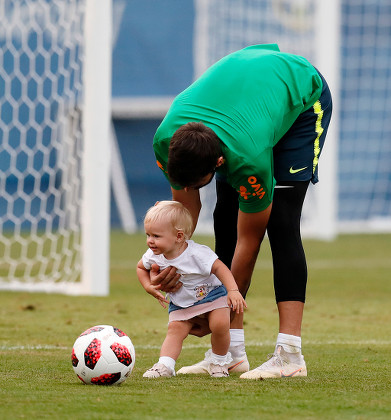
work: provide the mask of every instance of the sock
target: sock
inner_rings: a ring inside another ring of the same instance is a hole
[[[229,352],[225,355],[218,355],[212,352],[211,351],[210,359],[210,363],[217,365],[223,366],[224,365],[229,364],[232,360],[231,354]]]
[[[230,339],[231,337],[230,345],[229,349],[232,355],[232,357],[238,358],[239,357],[244,357],[246,354],[245,347],[244,330],[242,329],[230,329]]]
[[[162,363],[163,364],[167,367],[173,371],[175,371],[175,366],[176,362],[173,358],[166,356],[160,356],[158,363]]]
[[[277,346],[281,346],[286,354],[287,358],[293,363],[297,363],[301,362],[301,337],[282,333],[279,333],[277,337],[276,348],[277,350]]]

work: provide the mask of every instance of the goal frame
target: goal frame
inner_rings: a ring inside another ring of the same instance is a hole
[[[0,282],[0,290],[57,293],[73,295],[88,295],[105,296],[109,294],[110,201],[111,131],[111,83],[112,39],[112,0],[101,0],[97,8],[95,0],[84,0],[83,33],[83,56],[82,79],[83,85],[81,103],[81,122],[83,137],[82,161],[80,174],[82,178],[80,214],[80,242],[79,257],[81,261],[81,266],[77,281],[61,281],[61,274],[53,281],[44,280],[27,281],[23,278],[9,278],[5,281]]]
[[[111,97],[112,9],[112,0],[101,0],[98,8],[93,0],[86,0],[85,23],[85,54],[83,78],[84,92],[83,125],[84,141],[82,219],[82,268],[80,288],[79,294],[85,294],[105,296],[109,294],[110,203],[110,152]]]

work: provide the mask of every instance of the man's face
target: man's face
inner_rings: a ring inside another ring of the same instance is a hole
[[[203,187],[209,184],[213,179],[215,173],[215,169],[214,171],[208,174],[204,177],[200,179],[200,180],[197,184],[193,186],[185,187],[185,191],[190,190],[198,190]]]

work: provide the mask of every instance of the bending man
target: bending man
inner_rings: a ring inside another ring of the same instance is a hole
[[[309,183],[318,182],[318,163],[331,116],[332,104],[330,92],[322,75],[304,57],[280,52],[276,44],[250,46],[225,57],[209,68],[198,80],[176,97],[166,116],[156,132],[153,145],[158,165],[171,184],[173,199],[181,202],[190,210],[196,227],[201,206],[199,189],[209,183],[216,172],[216,185],[217,201],[214,213],[215,253],[231,269],[241,293],[245,296],[249,288],[254,267],[266,229],[269,237],[273,259],[275,296],[279,314],[279,328],[274,355],[266,362],[250,372],[244,345],[243,314],[236,314],[231,323],[231,352],[233,359],[231,371],[243,372],[241,378],[255,379],[288,376],[307,376],[307,370],[301,351],[301,326],[306,293],[307,273],[306,261],[300,234],[301,210]],[[162,290],[171,291],[177,287],[178,277],[174,268],[152,273],[152,283],[161,285]],[[192,366],[183,367],[178,373],[206,373],[204,360]]]

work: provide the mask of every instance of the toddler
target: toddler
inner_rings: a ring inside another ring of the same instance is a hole
[[[195,323],[195,317],[206,317],[211,331],[211,341],[212,351],[209,356],[209,374],[214,377],[223,377],[228,376],[228,365],[232,360],[231,355],[228,351],[230,340],[230,309],[240,314],[247,306],[228,267],[219,260],[217,256],[209,247],[198,244],[189,239],[192,233],[193,225],[191,214],[181,203],[174,201],[161,201],[149,209],[144,220],[144,225],[147,238],[147,244],[149,248],[137,265],[137,274],[140,282],[146,291],[157,299],[164,308],[169,304],[169,321],[167,334],[161,348],[159,361],[142,375],[147,378],[168,377],[175,376],[175,363],[181,351],[183,342]],[[150,279],[150,271],[153,264],[157,264],[161,270],[170,266],[175,268],[181,276],[180,281],[182,285],[178,291],[169,294],[165,297],[157,287],[152,285]]]

